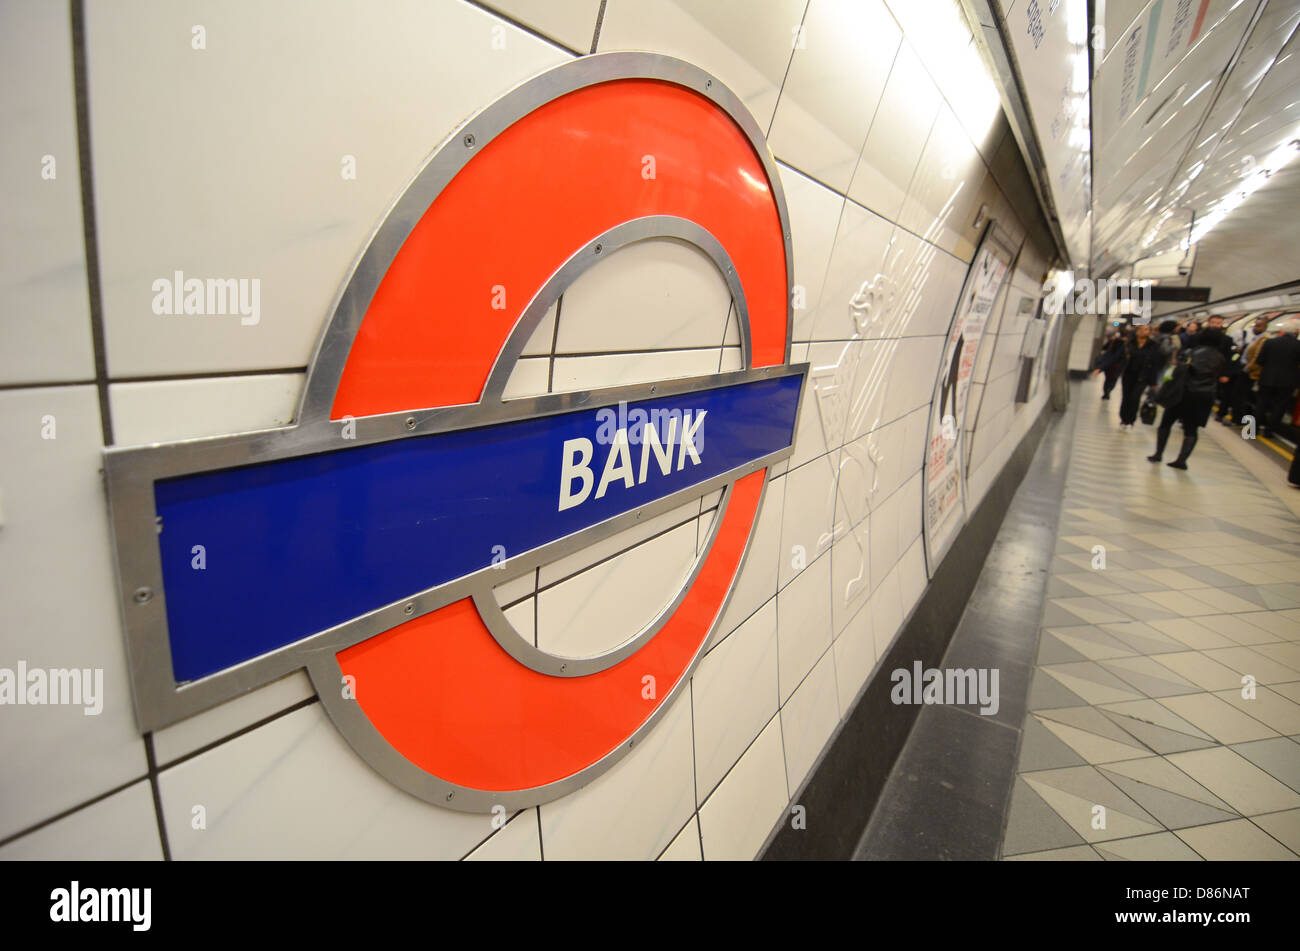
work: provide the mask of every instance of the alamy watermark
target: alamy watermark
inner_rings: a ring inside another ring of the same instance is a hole
[[[1045,296],[1044,307],[1047,313],[1060,313],[1071,315],[1130,316],[1135,324],[1149,324],[1152,311],[1151,281],[1107,279],[1095,280],[1084,278],[1074,280],[1072,272],[1066,271],[1044,283],[1042,289]]]
[[[103,710],[103,669],[28,668],[25,661],[19,660],[15,669],[0,668],[0,705],[59,705],[82,706],[84,716],[98,716]]]
[[[153,291],[152,312],[161,316],[239,316],[241,325],[252,326],[260,323],[260,278],[186,278],[182,271],[176,271],[171,278],[159,278],[153,281],[151,287]]]
[[[924,669],[920,660],[914,662],[912,669],[900,668],[894,670],[890,676],[894,686],[891,691],[891,699],[894,704],[924,704],[955,705],[980,704],[980,715],[995,715],[999,708],[999,669],[974,668]]]

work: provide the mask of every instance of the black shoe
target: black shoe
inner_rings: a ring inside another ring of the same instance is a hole
[[[1176,460],[1166,464],[1170,467],[1181,470],[1187,470],[1187,466],[1186,463],[1179,460]]]
[[[1108,394],[1103,394],[1101,398],[1103,400],[1108,400],[1110,399],[1110,395]]]
[[[1162,461],[1162,456],[1158,454],[1156,455],[1148,456],[1147,459],[1150,462],[1154,463],[1158,463]]]

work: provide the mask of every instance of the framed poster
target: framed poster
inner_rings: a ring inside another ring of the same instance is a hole
[[[1007,277],[1017,250],[995,220],[988,225],[978,245],[958,299],[931,400],[925,460],[923,525],[928,572],[931,578],[965,520],[965,481],[962,467],[965,420],[971,378],[989,315]]]

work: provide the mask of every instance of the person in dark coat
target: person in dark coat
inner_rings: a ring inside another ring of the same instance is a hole
[[[1125,341],[1126,358],[1121,375],[1122,398],[1119,412],[1122,430],[1131,431],[1136,420],[1140,401],[1143,393],[1158,384],[1164,364],[1164,356],[1158,343],[1153,339],[1149,325],[1137,325],[1133,337]]]
[[[1281,425],[1296,388],[1300,383],[1300,341],[1297,337],[1298,326],[1294,322],[1287,325],[1282,333],[1265,341],[1257,357],[1257,362],[1261,369],[1259,381],[1261,435],[1268,437]]]
[[[1109,400],[1111,392],[1119,378],[1123,369],[1125,356],[1125,336],[1122,329],[1107,341],[1098,357],[1094,375],[1099,372],[1104,374],[1104,385],[1101,400]]]
[[[1177,402],[1165,407],[1157,433],[1157,451],[1147,461],[1160,463],[1173,426],[1177,422],[1182,424],[1184,435],[1183,442],[1177,459],[1167,465],[1177,469],[1187,469],[1186,463],[1197,441],[1197,430],[1205,425],[1213,408],[1216,387],[1226,372],[1226,362],[1221,351],[1222,330],[1207,329],[1191,339],[1187,352],[1180,353],[1179,364],[1186,363],[1186,381],[1181,397]]]

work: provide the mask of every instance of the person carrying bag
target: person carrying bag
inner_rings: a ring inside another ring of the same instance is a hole
[[[1167,464],[1173,468],[1185,470],[1187,461],[1197,441],[1197,430],[1206,424],[1214,404],[1216,385],[1225,378],[1227,363],[1222,352],[1223,332],[1216,328],[1207,328],[1191,340],[1188,347],[1182,352],[1157,393],[1156,402],[1165,407],[1158,430],[1156,451],[1147,461],[1160,463],[1174,423],[1181,422],[1184,432],[1184,439],[1177,459]]]

